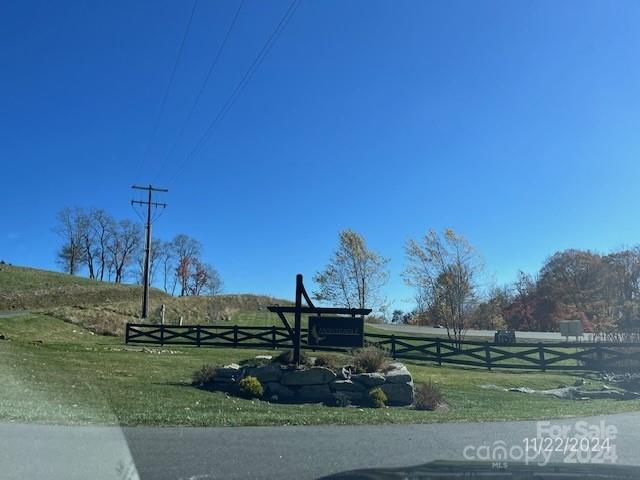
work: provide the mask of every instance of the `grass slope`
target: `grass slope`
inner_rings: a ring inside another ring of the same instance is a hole
[[[60,319],[82,326],[101,334],[122,335],[125,322],[139,322],[141,286],[108,283],[60,273],[0,264],[0,311],[23,310],[39,311]],[[281,325],[279,318],[267,311],[266,306],[277,303],[285,305],[291,302],[266,296],[243,294],[221,295],[213,297],[173,297],[153,288],[150,297],[151,321],[159,321],[161,306],[165,305],[165,319],[167,323],[179,323],[181,316],[184,323],[221,323],[251,325]]]
[[[535,388],[550,388],[575,383],[576,374],[502,372],[407,363],[416,382],[435,381],[442,389],[450,409],[436,412],[422,412],[404,408],[376,409],[334,408],[317,405],[279,405],[228,397],[224,394],[201,391],[190,386],[190,374],[204,363],[222,364],[242,361],[258,354],[275,352],[237,349],[177,348],[141,348],[124,346],[120,339],[97,335],[90,331],[45,315],[0,318],[0,332],[8,338],[0,341],[0,421],[34,422],[68,424],[175,425],[203,426],[416,423],[450,421],[535,419],[608,413],[640,409],[640,401],[624,402],[609,400],[578,402],[479,388],[485,383],[502,387],[525,386]],[[596,380],[589,380],[590,387],[597,388],[602,384]]]

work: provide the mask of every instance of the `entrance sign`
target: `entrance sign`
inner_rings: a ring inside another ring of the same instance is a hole
[[[364,344],[364,319],[361,317],[324,317],[317,316],[313,317],[309,317],[308,330],[308,345],[322,347],[336,347],[349,348],[362,347]]]
[[[297,274],[296,281],[295,306],[283,306],[275,305],[267,307],[269,311],[276,313],[282,321],[288,332],[290,337],[293,341],[294,357],[294,364],[300,365],[300,358],[302,330],[302,314],[308,314],[320,317],[323,315],[350,315],[352,318],[341,317],[341,321],[349,320],[350,321],[354,320],[356,316],[360,317],[360,322],[364,322],[364,316],[370,314],[372,309],[357,309],[333,307],[315,307],[312,302],[304,287],[302,274]],[[294,313],[294,328],[291,327],[286,317],[286,313]],[[303,296],[308,306],[302,306]],[[318,346],[329,346],[329,344],[317,343]],[[323,317],[320,321],[329,320],[330,318]],[[322,342],[331,340],[325,339],[317,341]],[[323,337],[319,333],[318,338]]]
[[[583,326],[581,320],[566,320],[564,321],[560,321],[559,324],[561,335],[565,337],[568,342],[568,336],[575,336],[577,341],[577,338],[584,335]]]

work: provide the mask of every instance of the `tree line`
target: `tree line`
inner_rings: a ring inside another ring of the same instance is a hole
[[[58,212],[54,230],[63,241],[57,252],[57,262],[66,273],[73,275],[86,271],[89,278],[97,280],[121,283],[128,279],[141,284],[143,280],[144,246],[144,227],[139,223],[126,219],[116,219],[102,209],[88,209],[67,207]],[[162,288],[165,292],[182,296],[207,294],[214,295],[221,292],[223,285],[222,279],[215,268],[202,260],[202,246],[199,241],[184,234],[178,234],[170,242],[156,238],[152,239],[149,271],[151,284]]]
[[[450,337],[460,339],[467,328],[557,331],[561,320],[580,320],[586,330],[602,334],[640,332],[640,246],[603,254],[586,250],[568,249],[549,256],[536,274],[519,272],[515,281],[507,285],[487,287],[482,284],[483,262],[478,252],[463,236],[450,229],[439,232],[430,229],[422,238],[408,240],[405,245],[405,264],[402,274],[404,282],[413,289],[416,307],[410,311],[393,310],[390,318],[392,322],[443,326]],[[129,220],[116,220],[102,209],[65,208],[58,213],[55,230],[64,241],[58,251],[58,262],[67,273],[76,274],[85,268],[90,278],[119,283],[132,276],[141,284],[143,265],[143,226]],[[314,275],[314,299],[322,303],[351,308],[370,308],[387,316],[388,302],[383,292],[389,278],[388,259],[370,248],[362,235],[348,229],[338,233],[338,245],[325,267]],[[150,262],[151,282],[170,294],[185,295],[216,294],[222,290],[222,281],[216,269],[202,260],[202,244],[195,239],[181,233],[169,241],[153,238]]]
[[[586,250],[569,249],[555,253],[546,259],[539,272],[532,274],[518,272],[516,280],[508,285],[487,287],[483,285],[483,263],[478,251],[463,237],[449,228],[440,233],[430,229],[421,239],[409,239],[405,245],[405,265],[402,274],[405,283],[413,289],[416,307],[407,313],[397,309],[391,313],[392,322],[444,326],[449,337],[462,339],[467,328],[557,331],[561,320],[580,320],[585,330],[605,336],[635,334],[640,331],[640,246],[602,254]],[[316,273],[314,280],[317,287],[312,296],[318,301],[350,308],[372,308],[386,313],[387,302],[382,292],[389,277],[387,268],[389,259],[370,249],[362,236],[350,229],[339,233],[338,246],[324,269]]]

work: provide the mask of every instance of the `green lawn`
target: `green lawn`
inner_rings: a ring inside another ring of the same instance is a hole
[[[224,394],[201,391],[190,386],[190,373],[204,363],[222,364],[244,360],[268,351],[182,347],[148,348],[125,346],[119,338],[96,335],[80,327],[43,315],[33,315],[0,319],[0,332],[8,338],[0,342],[0,421],[83,424],[160,425],[283,425],[413,423],[451,421],[529,419],[585,415],[640,410],[640,401],[626,402],[607,400],[579,402],[479,388],[486,383],[502,387],[523,386],[534,388],[551,388],[574,383],[578,375],[535,372],[530,373],[492,371],[407,363],[417,382],[433,381],[441,386],[450,409],[434,412],[421,412],[406,408],[365,409],[357,408],[335,408],[318,405],[276,405],[261,401],[230,398]],[[599,388],[600,382],[590,379],[590,387]]]

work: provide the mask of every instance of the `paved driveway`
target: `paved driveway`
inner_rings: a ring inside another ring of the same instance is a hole
[[[445,328],[438,328],[426,326],[410,325],[376,324],[375,327],[385,330],[392,331],[397,333],[412,334],[422,334],[442,337],[443,339],[447,336]],[[565,339],[559,332],[532,332],[534,331],[523,332],[517,331],[516,338],[520,340],[530,340],[561,341]],[[465,334],[465,338],[471,340],[475,337],[494,338],[495,330],[467,330]],[[591,338],[591,334],[585,333],[581,341],[589,341]],[[571,341],[576,340],[572,336]]]

